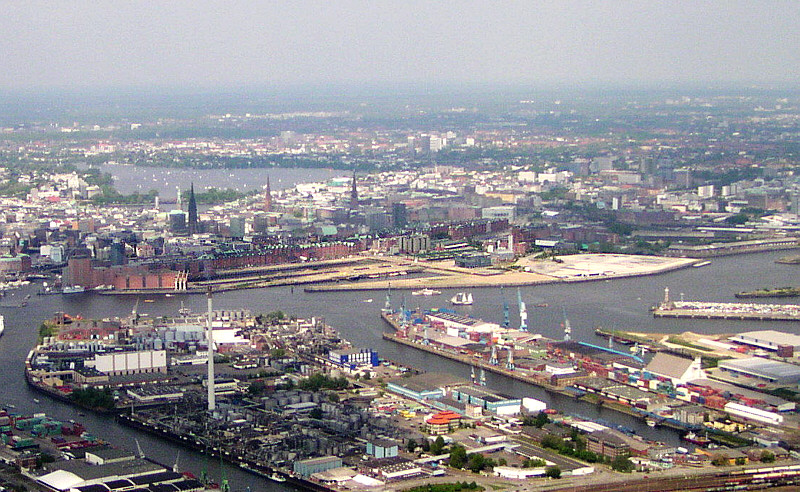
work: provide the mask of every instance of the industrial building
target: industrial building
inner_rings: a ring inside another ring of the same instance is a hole
[[[800,381],[800,366],[762,358],[754,357],[752,358],[723,360],[719,362],[718,367],[722,374],[732,379],[743,379],[757,382],[781,385],[797,385]],[[746,384],[750,381],[742,381]]]
[[[313,458],[294,462],[293,469],[296,474],[307,477],[313,474],[326,471],[332,469],[342,467],[343,463],[342,459],[336,456],[325,456],[323,457]]]
[[[374,367],[379,365],[380,361],[377,351],[370,349],[350,349],[348,350],[330,350],[328,359],[335,365],[353,370],[359,367]]]
[[[788,333],[771,330],[761,330],[742,333],[729,338],[730,341],[771,351],[779,351],[783,348],[786,355],[778,354],[785,357],[791,357],[794,352],[800,351],[800,336]],[[784,347],[792,347],[788,352]]]
[[[373,439],[375,440],[368,441],[366,447],[366,454],[376,458],[386,458],[398,456],[399,450],[399,444],[397,441],[386,439]]]
[[[521,399],[504,396],[495,394],[478,387],[463,386],[452,390],[452,395],[454,399],[460,402],[473,405],[499,415],[512,415],[520,413],[522,403]]]
[[[439,399],[445,396],[449,391],[451,387],[465,384],[462,380],[447,374],[428,373],[406,378],[401,378],[387,383],[387,390],[415,400]]]

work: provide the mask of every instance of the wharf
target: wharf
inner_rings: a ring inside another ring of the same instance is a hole
[[[490,372],[501,375],[543,388],[547,391],[574,398],[578,395],[562,387],[550,384],[542,380],[532,378],[520,373],[520,372],[507,369],[503,366],[491,364],[482,359],[478,359],[461,354],[438,349],[433,346],[417,343],[409,339],[399,336],[395,333],[383,332],[383,338],[388,340],[434,354],[443,357]],[[398,324],[385,313],[380,314],[384,321],[397,331],[399,328]]]
[[[800,321],[800,305],[784,305],[725,303],[685,302],[676,302],[661,305],[653,309],[653,317],[676,318],[713,319],[748,320],[775,321]]]
[[[199,452],[218,457],[222,460],[236,465],[243,469],[259,476],[273,480],[272,476],[279,477],[284,483],[300,489],[316,492],[335,492],[335,490],[297,476],[291,473],[270,467],[254,461],[230,455],[230,453],[220,451],[219,448],[210,448],[189,435],[178,434],[169,429],[134,414],[120,414],[117,418],[118,423],[159,437]]]

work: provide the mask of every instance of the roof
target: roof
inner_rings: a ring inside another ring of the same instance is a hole
[[[760,330],[741,333],[730,338],[730,340],[742,343],[775,349],[780,345],[790,345],[795,347],[800,346],[800,336],[794,334],[772,330]]]
[[[104,460],[108,460],[124,458],[133,458],[136,456],[134,454],[128,451],[121,449],[108,446],[104,447],[96,447],[86,451],[86,454],[90,454],[98,457]]]
[[[721,368],[728,368],[743,372],[777,378],[800,378],[800,367],[792,364],[756,357],[751,358],[725,360],[718,363]]]
[[[673,355],[663,352],[657,352],[652,360],[645,368],[645,370],[658,375],[679,379],[683,376],[690,367],[694,361],[690,359]]]
[[[83,483],[84,479],[71,472],[63,470],[57,470],[39,477],[38,481],[56,490],[67,490]]]
[[[63,471],[71,474],[81,480],[76,485],[87,481],[108,478],[128,477],[164,471],[164,467],[140,458],[134,458],[136,459],[99,465],[92,465],[80,460],[75,460],[53,463],[48,466],[55,471]]]

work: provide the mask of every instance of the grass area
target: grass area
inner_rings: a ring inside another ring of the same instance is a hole
[[[667,338],[667,342],[701,352],[708,353],[713,351],[712,349],[694,344],[683,339],[677,336],[671,336]]]

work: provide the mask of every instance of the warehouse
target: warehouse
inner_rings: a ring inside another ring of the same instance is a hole
[[[771,330],[761,330],[759,331],[752,331],[739,334],[730,338],[729,340],[742,344],[760,348],[771,351],[777,351],[782,347],[791,347],[792,349],[788,356],[792,356],[792,353],[800,351],[800,336],[788,333]]]
[[[728,377],[734,379],[754,379],[759,382],[782,385],[797,385],[800,381],[800,367],[787,363],[761,358],[752,358],[724,360],[719,362],[718,366],[720,371]],[[749,382],[745,381],[742,383],[746,384]]]

